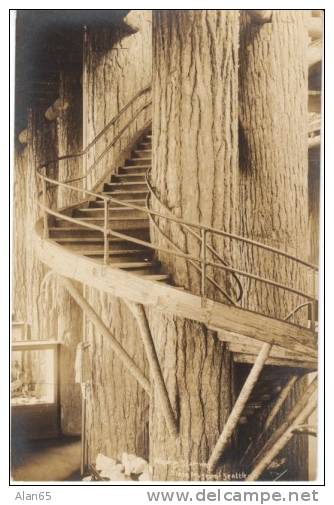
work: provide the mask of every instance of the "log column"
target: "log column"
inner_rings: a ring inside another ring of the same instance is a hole
[[[247,237],[284,250],[305,260],[309,260],[308,189],[307,133],[308,125],[307,96],[308,90],[307,37],[303,11],[274,10],[270,19],[255,23],[245,12],[241,13],[239,94],[240,114],[239,134],[240,158],[239,181],[239,233]],[[308,288],[310,279],[306,269],[298,267],[290,261],[244,246],[239,249],[240,267],[300,289]],[[262,284],[243,280],[244,290],[243,306],[253,310],[260,310],[274,317],[283,318],[300,303],[305,300],[277,289],[268,288]],[[307,478],[305,463],[307,459],[305,436],[289,443],[285,455],[287,472],[283,478],[291,480]],[[303,309],[294,322],[307,322],[307,309]],[[296,388],[288,400],[286,407],[299,395]]]
[[[154,11],[153,18],[153,163],[151,181],[159,200],[152,198],[151,206],[163,212],[166,208],[176,216],[229,230],[233,230],[235,185],[237,166],[237,79],[238,13],[234,11]],[[226,474],[232,467],[228,462],[218,474],[210,475],[207,469],[208,458],[228,416],[233,398],[232,366],[229,353],[213,332],[194,322],[156,313],[152,310],[149,315],[151,329],[172,404],[179,423],[179,434],[176,438],[169,434],[159,406],[159,399],[155,394],[150,406],[150,458],[154,480],[200,480],[227,479]],[[198,294],[200,289],[200,277],[194,268],[168,255],[160,255],[160,259],[173,277],[174,282]],[[179,226],[171,226],[160,219],[159,226],[165,235],[184,251],[200,255],[200,242]],[[171,247],[161,234],[152,228],[154,242]],[[224,248],[221,240],[214,244],[228,260],[230,245]],[[208,236],[210,245],[215,242]]]

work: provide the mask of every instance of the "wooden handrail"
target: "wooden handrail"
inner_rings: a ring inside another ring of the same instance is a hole
[[[204,229],[208,232],[218,235],[223,236],[252,245],[259,248],[287,258],[293,261],[309,268],[317,272],[319,268],[317,265],[313,264],[279,249],[232,233],[198,223],[185,220],[175,217],[166,215],[150,209],[132,204],[131,203],[108,196],[103,195],[67,184],[45,176],[38,174],[39,177],[55,185],[59,185],[68,189],[86,194],[102,200],[108,200],[134,210],[138,210],[167,220],[173,222],[193,227],[199,230]]]
[[[48,160],[44,162],[37,167],[37,173],[40,174],[39,170],[44,169],[51,164],[66,160],[79,158],[87,154],[91,148],[95,146],[100,138],[102,138],[108,131],[122,116],[140,97],[151,91],[151,85],[149,85],[140,90],[137,94],[132,97],[131,99],[107,124],[83,150],[78,153],[69,154],[60,156],[51,160]],[[148,107],[152,104],[152,100],[150,99],[141,106],[134,114],[132,113],[129,121],[123,127],[102,152],[87,170],[85,174],[82,176],[70,179],[65,179],[62,183],[70,183],[87,180],[91,173],[121,137],[123,134],[137,117]]]
[[[170,214],[155,211],[150,209],[147,201],[146,208],[113,197],[100,194],[86,189],[74,186],[70,183],[85,179],[110,150],[138,115],[150,105],[152,101],[147,101],[133,114],[133,105],[139,97],[150,91],[151,87],[147,86],[134,96],[104,128],[82,152],[72,155],[61,156],[55,160],[51,160],[44,163],[38,168],[44,168],[52,162],[73,158],[86,154],[120,117],[131,106],[132,117],[110,142],[94,162],[84,176],[68,181],[59,181],[46,176],[37,169],[37,176],[42,182],[43,203],[39,202],[39,206],[43,210],[44,224],[44,239],[48,239],[48,222],[47,215],[52,215],[77,225],[101,232],[104,238],[104,263],[107,264],[109,259],[109,236],[113,236],[165,253],[191,261],[201,274],[201,294],[203,306],[206,301],[206,281],[217,283],[207,276],[207,267],[230,272],[237,281],[240,291],[237,301],[242,297],[242,286],[237,276],[245,277],[286,291],[302,297],[307,300],[306,304],[316,301],[316,296],[267,278],[234,268],[228,265],[213,247],[207,243],[208,235],[210,234],[238,241],[283,257],[312,270],[314,278],[318,270],[317,266],[279,249],[245,237],[202,224],[181,219]],[[200,241],[201,249],[200,257],[184,253],[180,250],[174,251],[128,235],[123,234],[109,228],[109,204],[114,202],[119,206],[145,213],[155,224],[153,217],[160,218],[183,226]],[[94,225],[56,211],[48,207],[46,195],[46,183],[54,186],[64,188],[69,191],[74,191],[85,196],[81,203],[87,202],[87,195],[91,199],[102,200],[104,211],[103,226]],[[151,195],[157,197],[146,173],[146,181]],[[221,262],[209,261],[207,255],[207,250]],[[231,303],[236,304],[224,293]]]
[[[151,85],[148,85],[139,91],[107,124],[83,150],[78,153],[74,153],[61,156],[51,160],[47,160],[42,163],[38,166],[38,169],[45,167],[51,164],[56,162],[83,156],[88,153],[88,152],[98,141],[116,122],[127,109],[140,97],[147,92],[151,90]]]
[[[240,270],[224,265],[217,263],[206,261],[206,266],[213,266],[218,269],[233,272],[241,276],[247,277],[262,283],[276,287],[283,290],[300,296],[309,300],[316,300],[313,296],[303,291],[295,289],[278,282]],[[136,244],[143,245],[156,251],[162,252],[200,263],[202,263],[203,259],[192,255],[170,250],[143,240],[124,234],[108,228],[107,234],[115,237],[123,239]],[[104,226],[100,226],[87,223],[79,219],[74,218],[50,209],[39,202],[39,205],[44,212],[67,221],[72,222],[80,226],[99,231],[105,236],[105,230]],[[141,207],[141,211],[149,213],[149,210]]]

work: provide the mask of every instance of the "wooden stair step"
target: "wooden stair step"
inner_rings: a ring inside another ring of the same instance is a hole
[[[111,179],[111,182],[119,182],[117,183],[124,182],[145,182],[145,174],[131,173],[120,173],[122,174],[113,175]]]
[[[120,167],[117,175],[126,175],[130,174],[139,175],[145,175],[147,171],[148,167],[144,167],[138,166],[134,166]]]
[[[148,163],[144,164],[138,164],[134,165],[128,164],[122,165],[124,166],[120,168],[122,168],[128,170],[143,169],[147,170],[151,167],[151,163],[147,164]]]
[[[103,238],[103,235],[100,231],[82,227],[64,226],[60,227],[49,227],[50,234],[50,238],[55,239],[68,237],[73,239],[78,238],[92,238],[96,239]],[[141,228],[139,227],[132,229],[126,229],[122,230],[122,233],[130,237],[138,238],[142,240],[149,241],[149,228],[146,226]],[[118,240],[125,241],[125,238],[118,238]],[[111,240],[111,235],[108,239]]]
[[[125,191],[123,190],[134,191],[147,191],[147,185],[145,181],[139,182],[141,181],[137,182],[112,182],[106,183],[104,184],[103,193],[114,190],[115,191]]]
[[[126,263],[117,263],[109,262],[108,265],[111,268],[117,268],[123,270],[125,270],[130,273],[136,275],[141,276],[145,276],[146,279],[161,281],[165,281],[166,282],[170,280],[170,276],[164,273],[160,273],[151,268],[149,265],[140,267],[139,264],[130,266],[130,264],[125,267]],[[96,259],[94,260],[100,263],[103,262],[103,259]]]
[[[146,207],[146,199],[141,199],[137,198],[139,199],[123,200],[130,204],[135,204],[133,205],[139,206]],[[100,208],[104,206],[104,202],[100,200],[95,200],[97,201],[90,202],[90,208]],[[121,204],[114,201],[111,201],[112,209],[120,208],[125,209],[126,207]]]
[[[121,230],[126,229],[141,228],[147,226],[148,228],[148,218],[144,217],[121,217],[115,218],[109,217],[108,221],[108,225],[110,229]],[[104,219],[98,217],[94,218],[89,217],[81,218],[81,216],[77,223],[71,223],[71,228],[81,228],[85,226],[84,223],[95,225],[102,227],[104,223]],[[56,226],[61,228],[65,227],[66,229],[68,226],[68,221],[57,218],[56,222]]]
[[[114,249],[109,249],[109,257],[111,260],[116,262],[129,261],[129,257],[133,261],[137,261],[152,260],[152,251],[148,249],[144,249],[140,250],[136,249],[132,250],[128,249],[124,249],[118,250]],[[103,245],[98,249],[94,249],[82,248],[75,249],[76,253],[83,256],[92,256],[92,257],[104,255],[104,250]]]
[[[139,158],[131,158],[127,160],[125,165],[128,166],[126,165],[134,166],[132,165],[141,166],[146,165],[151,166],[152,160],[150,157],[141,157]]]
[[[95,237],[60,237],[59,242],[67,244],[73,243],[74,244],[95,244],[104,243],[104,237],[100,232],[99,235]],[[108,239],[110,245],[115,245],[119,247],[124,244],[129,244],[129,241],[121,238],[109,236]],[[147,237],[148,233],[146,229],[144,230],[132,230],[131,236],[135,237],[141,233],[145,234]],[[133,242],[133,247],[141,248],[145,247],[139,244],[134,244]],[[63,230],[63,228],[59,229],[60,228],[53,228],[53,230]]]
[[[139,190],[135,190],[131,191],[127,189],[128,190],[120,190],[108,191],[104,191],[102,194],[104,195],[113,197],[113,196],[117,199],[129,201],[134,199],[134,196],[137,196],[139,200],[140,199],[146,198],[148,191],[147,187],[146,185],[146,189]]]
[[[117,207],[109,207],[108,209],[109,213],[109,217],[117,218],[135,218],[140,217],[144,218],[148,215],[143,211],[142,211],[128,207],[122,207],[121,205]],[[96,218],[98,217],[102,219],[104,218],[104,207],[87,207],[89,208],[78,209],[74,211],[74,216],[79,218],[84,217],[92,217]]]
[[[82,241],[78,236],[77,241],[73,240],[69,242],[64,241],[70,237],[61,238],[56,239],[57,243],[63,246],[72,251],[77,251],[81,254],[85,254],[86,251],[94,253],[99,251],[103,251],[104,247],[104,240],[98,241],[93,239],[93,242],[86,242],[84,237]],[[111,254],[120,254],[120,251],[124,251],[124,254],[129,254],[130,251],[139,255],[152,255],[152,249],[136,243],[129,241],[118,239],[118,242],[111,242],[109,238],[109,250]]]
[[[127,270],[135,270],[133,269],[139,270],[144,274],[151,268],[155,268],[154,262],[150,261],[131,261],[127,260],[129,261],[111,262],[109,263],[113,268],[117,268]],[[103,261],[103,259],[100,260]]]
[[[139,157],[140,158],[151,158],[152,152],[152,150],[150,149],[137,149],[133,151],[133,157],[135,158]]]

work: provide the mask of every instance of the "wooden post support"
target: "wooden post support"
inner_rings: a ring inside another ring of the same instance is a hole
[[[307,420],[316,408],[317,402],[317,398],[314,392],[311,400],[306,404],[299,414],[295,419],[278,439],[273,444],[265,453],[260,461],[256,464],[254,468],[245,480],[248,481],[254,481],[258,479],[264,471],[270,464],[279,453],[283,449],[293,436],[296,429]]]
[[[95,311],[77,290],[69,279],[60,276],[61,282],[71,295],[76,302],[81,308],[90,321],[91,321],[104,338],[108,339],[115,354],[122,362],[125,367],[133,376],[148,394],[151,395],[151,387],[149,381],[125,350],[110,332]]]
[[[261,372],[272,347],[272,344],[265,343],[262,347],[246,380],[235,403],[228,419],[212,453],[208,462],[208,468],[211,473],[215,472],[220,461],[220,459],[240,419],[243,410],[249,398]]]
[[[140,331],[153,379],[154,385],[157,390],[159,400],[168,429],[171,435],[176,436],[178,432],[177,425],[172,407],[170,401],[156,351],[154,343],[148,323],[144,308],[142,304],[131,302],[124,300],[127,304],[137,321]]]

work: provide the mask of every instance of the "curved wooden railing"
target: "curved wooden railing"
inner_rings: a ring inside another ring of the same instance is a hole
[[[68,154],[46,161],[39,165],[37,169],[40,174],[42,170],[45,170],[49,166],[63,161],[81,158],[89,154],[92,149],[96,147],[98,143],[101,139],[105,139],[105,135],[107,135],[112,128],[115,134],[115,128],[117,124],[129,109],[131,111],[130,118],[112,138],[107,145],[88,168],[82,176],[61,181],[65,183],[72,183],[87,180],[93,171],[122,137],[123,134],[128,130],[130,126],[140,115],[143,111],[152,105],[151,94],[151,84],[142,89],[135,95],[131,99],[104,127],[86,147],[81,151],[77,153]],[[141,105],[140,100],[143,96],[143,102]]]
[[[117,237],[152,249],[157,252],[164,253],[181,258],[195,266],[200,275],[200,294],[203,306],[209,296],[207,287],[209,283],[213,284],[225,297],[234,306],[242,299],[243,289],[240,278],[249,279],[300,297],[296,303],[296,307],[289,315],[289,320],[301,309],[307,306],[311,308],[311,328],[315,329],[315,315],[317,299],[316,295],[317,275],[318,267],[300,258],[274,247],[225,231],[198,223],[188,221],[176,217],[167,209],[163,206],[165,212],[158,212],[150,209],[149,199],[145,208],[87,189],[86,183],[82,188],[73,185],[76,181],[86,180],[89,175],[143,111],[152,104],[151,97],[151,87],[147,86],[137,93],[80,153],[65,155],[53,160],[49,160],[40,165],[37,170],[37,176],[42,184],[42,200],[39,205],[43,213],[44,237],[48,238],[48,216],[54,216],[83,227],[89,228],[101,232],[104,238],[104,261],[107,265],[109,258],[109,236]],[[312,279],[312,293],[303,290],[242,269],[234,268],[226,263],[222,257],[208,242],[208,235],[212,237],[223,237],[231,241],[246,244],[260,251],[265,251],[276,256],[287,259],[308,270]],[[199,255],[190,254],[183,251],[169,240],[172,249],[127,235],[110,229],[108,219],[110,215],[109,206],[113,201],[117,205],[146,213],[151,222],[156,226],[159,218],[171,223],[177,224],[198,240],[200,244],[200,251]],[[53,209],[48,204],[47,192],[48,186],[76,192],[83,195],[82,204],[92,199],[102,200],[104,207],[104,226],[99,226],[88,223]],[[107,145],[94,161],[85,174],[80,177],[63,181],[50,178],[45,175],[46,169],[50,164],[65,160],[84,156],[113,128],[129,109],[131,116],[112,138]],[[229,272],[236,283],[239,291],[236,300],[232,299],[208,272],[208,269]],[[160,201],[155,193],[147,172],[146,179],[150,195]]]
[[[202,224],[188,221],[120,200],[113,197],[104,195],[55,180],[38,173],[44,187],[47,183],[73,191],[79,192],[93,199],[102,200],[104,207],[104,226],[88,223],[50,208],[46,203],[46,199],[39,203],[44,215],[44,237],[48,238],[48,220],[46,216],[50,215],[80,226],[101,232],[104,238],[104,263],[108,265],[109,255],[109,236],[117,237],[133,243],[142,245],[151,249],[190,261],[196,262],[201,267],[201,297],[204,305],[208,297],[207,292],[207,268],[211,267],[233,273],[238,276],[247,278],[298,296],[304,300],[303,305],[309,305],[313,306],[312,326],[314,330],[315,320],[314,315],[317,298],[314,292],[310,293],[271,279],[213,261],[207,260],[207,238],[209,234],[248,244],[260,250],[267,251],[280,257],[287,258],[293,262],[309,270],[314,278],[313,284],[316,285],[317,266],[284,251],[250,239]],[[191,254],[169,249],[158,245],[114,230],[109,227],[109,206],[112,202],[121,206],[143,212],[151,219],[157,217],[195,230],[200,237],[201,243],[201,253],[199,257]]]

